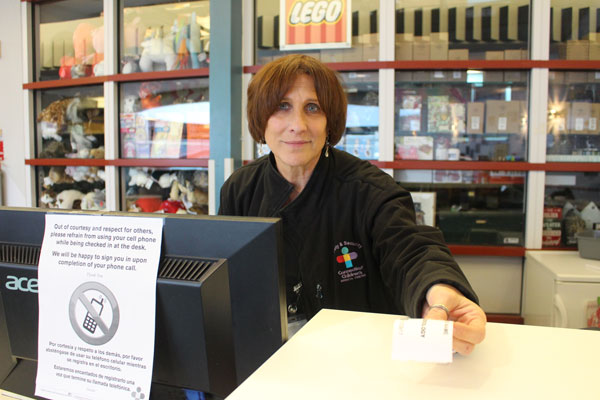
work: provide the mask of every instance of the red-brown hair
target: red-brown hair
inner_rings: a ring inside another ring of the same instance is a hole
[[[293,54],[282,57],[267,64],[260,69],[250,82],[247,92],[247,116],[250,135],[259,143],[264,142],[264,134],[268,120],[278,108],[281,100],[290,89],[299,74],[309,75],[314,81],[315,89],[320,106],[326,116],[328,140],[332,146],[339,142],[345,130],[346,122],[347,101],[346,96],[337,73],[313,57],[297,54]]]

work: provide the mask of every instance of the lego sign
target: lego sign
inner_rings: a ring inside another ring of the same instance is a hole
[[[300,0],[280,0],[280,50],[289,50],[351,48],[351,19],[349,14],[351,9],[351,0],[322,0],[318,1]]]

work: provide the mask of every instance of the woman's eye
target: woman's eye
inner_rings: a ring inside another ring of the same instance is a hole
[[[312,113],[320,111],[320,107],[317,104],[311,103],[306,106],[307,111]]]
[[[286,102],[283,102],[279,104],[279,110],[288,110],[290,108],[290,104]]]

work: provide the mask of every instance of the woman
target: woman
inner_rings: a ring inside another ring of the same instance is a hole
[[[282,219],[286,268],[288,315],[305,314],[309,318],[322,308],[404,314],[414,317],[455,320],[453,349],[466,355],[485,337],[485,313],[475,304],[477,297],[444,243],[441,233],[435,228],[416,225],[411,195],[377,167],[332,147],[339,141],[345,129],[347,101],[337,74],[315,59],[302,55],[288,55],[266,65],[253,78],[248,89],[247,117],[251,134],[258,143],[267,143],[272,153],[235,171],[222,187],[220,215],[278,217]]]

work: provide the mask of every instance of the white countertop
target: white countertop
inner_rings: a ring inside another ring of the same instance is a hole
[[[396,316],[390,315],[329,310],[322,310],[302,329],[229,396],[226,400],[269,399],[278,400],[301,399],[428,399],[486,400],[493,399],[600,399],[600,331],[593,331],[488,323],[486,339],[468,356],[455,355],[452,364],[433,364],[393,361],[391,357],[392,326]]]

